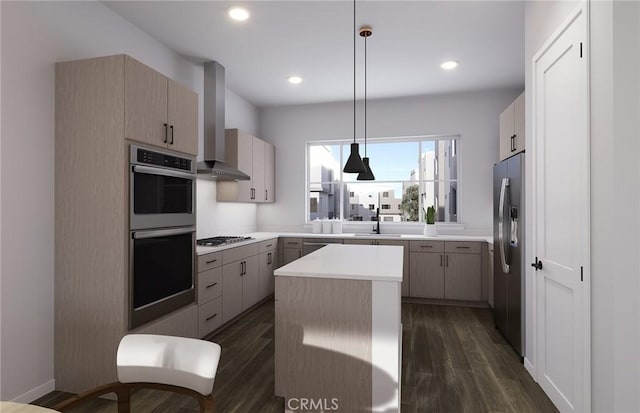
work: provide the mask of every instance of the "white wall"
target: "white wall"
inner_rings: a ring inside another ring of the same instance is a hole
[[[492,165],[498,160],[498,116],[521,92],[522,88],[511,90],[484,91],[454,94],[368,101],[368,135],[374,137],[411,136],[433,134],[461,134],[461,160],[462,180],[460,186],[460,205],[461,218],[469,232],[492,234]],[[353,115],[352,102],[265,108],[260,113],[262,138],[276,145],[276,204],[259,206],[258,217],[259,229],[267,231],[302,231],[305,217],[305,145],[307,141],[339,139],[351,139],[353,135]],[[372,159],[372,163],[385,161]]]
[[[638,271],[640,267],[640,170],[637,160],[640,156],[639,136],[640,132],[640,11],[639,2],[615,2],[604,0],[590,2],[591,168],[591,344],[592,412],[640,412],[640,354],[640,308],[638,301],[640,286]],[[576,5],[576,2],[528,2],[525,10],[527,71],[526,84],[531,87],[530,58]],[[527,110],[527,127],[530,132],[531,112]],[[532,262],[533,250],[528,249],[528,259]]]
[[[200,96],[200,120],[202,115],[203,68],[182,58],[98,2],[3,2],[1,6],[2,65],[1,188],[1,220],[2,224],[1,251],[0,309],[1,331],[0,347],[1,379],[0,400],[30,401],[53,389],[54,225],[54,62],[114,54],[126,53],[196,91]],[[228,113],[230,120],[254,129],[257,122],[257,111],[239,97],[231,95]],[[242,216],[255,227],[255,213],[249,208]],[[214,210],[215,202],[210,202],[211,213],[227,213],[227,209]],[[199,126],[200,140],[203,127]]]
[[[526,1],[525,6],[525,90],[532,91],[532,58],[556,29],[577,5],[578,1]],[[533,316],[534,310],[533,306],[534,298],[535,272],[526,264],[525,295],[525,365],[529,365],[533,369],[536,363],[534,349],[534,331]],[[525,188],[532,188],[533,179],[530,166],[532,161],[532,94],[528,92],[525,96],[525,139],[526,143],[525,166]],[[525,262],[533,262],[535,254],[533,244],[533,199],[531,191],[527,190],[529,196],[525,197],[525,221],[528,225],[525,229]]]

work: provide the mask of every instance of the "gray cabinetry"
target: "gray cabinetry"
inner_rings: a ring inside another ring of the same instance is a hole
[[[280,238],[280,249],[282,256],[282,261],[278,264],[285,265],[301,257],[302,255],[302,238],[288,238]]]
[[[259,279],[259,245],[256,243],[245,246],[228,249],[222,251],[223,263],[222,271],[223,291],[222,299],[223,321],[225,323],[231,320],[258,302],[260,298]]]
[[[479,301],[486,300],[486,296],[483,292],[482,244],[478,242],[460,241],[410,241],[410,285],[409,289],[411,297],[468,301]]]
[[[277,248],[277,239],[260,242],[259,268],[259,283],[260,299],[266,298],[274,293],[274,277],[273,272],[275,268],[277,268],[278,259]]]

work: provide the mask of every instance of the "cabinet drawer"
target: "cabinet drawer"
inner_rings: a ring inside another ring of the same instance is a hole
[[[444,241],[435,241],[425,240],[423,241],[410,241],[410,252],[444,252]]]
[[[277,237],[276,239],[272,239],[260,242],[259,245],[259,251],[260,253],[269,251],[274,250],[277,248]]]
[[[198,330],[200,339],[222,325],[222,296],[215,299],[198,307],[199,328]]]
[[[300,238],[284,238],[283,241],[283,247],[286,248],[302,248],[302,239]]]
[[[251,256],[259,254],[259,243],[254,243],[247,245],[228,249],[222,251],[222,258],[225,265],[233,262],[238,261]]]
[[[465,241],[446,241],[445,244],[445,252],[452,253],[465,253],[480,254],[481,250],[481,242]]]
[[[206,271],[212,268],[217,267],[222,265],[222,252],[216,252],[204,255],[199,255],[197,265],[197,271],[200,272]]]
[[[216,267],[198,274],[198,303],[203,304],[222,295],[222,267]]]

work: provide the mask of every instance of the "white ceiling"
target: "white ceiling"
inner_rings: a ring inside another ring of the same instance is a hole
[[[281,1],[186,1],[134,1],[106,2],[109,7],[172,49],[196,62],[216,60],[226,67],[227,86],[257,106],[296,104],[351,100],[353,96],[353,1]],[[524,86],[524,3],[520,1],[372,1],[358,0],[357,5],[357,28],[366,23],[373,27],[373,34],[367,42],[368,64],[368,98],[393,97]],[[242,24],[227,18],[227,9],[239,4],[250,10],[251,18]],[[460,66],[453,71],[444,71],[438,66],[446,59],[460,60]],[[357,35],[358,64],[362,64],[364,39]],[[295,87],[286,81],[291,74],[301,75],[305,80]],[[358,67],[358,96],[362,97],[363,71]]]

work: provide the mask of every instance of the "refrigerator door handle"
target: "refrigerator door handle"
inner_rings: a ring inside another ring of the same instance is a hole
[[[504,232],[504,207],[507,187],[509,187],[510,183],[509,178],[503,178],[502,180],[499,205],[498,230],[499,243],[500,255],[503,273],[509,273],[510,269],[509,265],[506,261],[505,241]]]

